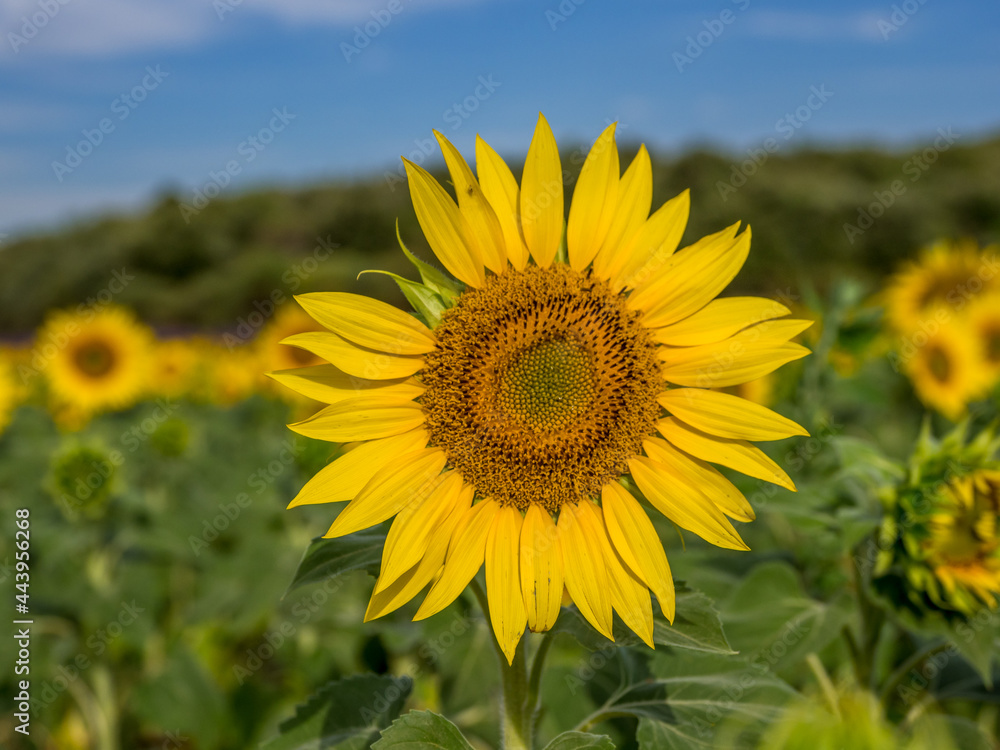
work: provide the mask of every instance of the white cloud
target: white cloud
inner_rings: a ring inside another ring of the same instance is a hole
[[[836,40],[883,41],[877,26],[879,18],[871,13],[829,14],[805,11],[758,11],[747,14],[746,28],[751,36],[762,38],[798,41],[832,41]]]
[[[110,57],[139,50],[160,49],[197,44],[222,33],[239,17],[263,17],[290,25],[314,24],[349,28],[357,24],[380,19],[385,26],[396,18],[432,9],[475,5],[485,0],[396,0],[148,0],[140,3],[128,0],[0,0],[0,64],[14,62],[29,52],[70,57]],[[390,7],[399,9],[394,15]]]

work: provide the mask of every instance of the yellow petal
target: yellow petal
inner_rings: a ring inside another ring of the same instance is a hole
[[[612,622],[612,608],[608,588],[606,564],[597,534],[603,534],[602,523],[595,505],[586,500],[578,504],[566,504],[561,507],[558,525],[558,530],[563,557],[565,581],[569,593],[581,614],[601,633],[613,641]]]
[[[602,488],[602,501],[603,515],[608,533],[615,549],[627,567],[655,593],[666,618],[672,623],[675,611],[675,592],[673,579],[664,549],[652,523],[643,508],[628,491],[616,481]]]
[[[712,435],[739,440],[762,441],[776,440],[796,435],[808,435],[807,431],[794,422],[765,407],[730,394],[691,388],[680,388],[667,391],[658,397],[659,403],[672,414],[692,427]]]
[[[456,194],[460,211],[465,219],[469,232],[465,237],[466,245],[476,248],[476,252],[493,272],[498,274],[502,272],[506,266],[507,260],[502,229],[494,210],[488,201],[479,184],[465,160],[458,151],[442,134],[435,130],[434,134],[442,150]]]
[[[411,503],[419,503],[437,486],[438,478],[447,460],[445,452],[439,448],[426,448],[401,456],[398,461],[376,472],[354,499],[342,510],[325,535],[326,539],[340,537],[378,524],[393,516]]]
[[[557,527],[550,514],[537,505],[531,504],[526,512],[521,530],[520,557],[521,588],[527,612],[528,628],[534,632],[544,632],[553,626],[559,613],[564,585],[563,565]]]
[[[410,189],[411,197],[418,220],[427,240],[438,259],[452,275],[470,286],[479,287],[484,283],[483,259],[479,256],[476,247],[469,247],[464,240],[470,231],[457,205],[432,176],[419,166],[404,158]]]
[[[485,554],[487,596],[491,621],[496,638],[509,663],[513,661],[514,653],[526,627],[526,611],[520,586],[519,565],[519,553],[522,518],[519,511],[513,506],[507,505],[497,512],[487,538]]]
[[[424,422],[424,412],[418,404],[407,401],[401,401],[374,396],[363,396],[342,400],[321,410],[305,420],[288,425],[290,429],[307,437],[333,442],[349,442],[361,440],[374,440],[401,434],[421,426]]]
[[[628,460],[630,472],[638,487],[649,502],[674,523],[700,536],[711,544],[725,548],[744,550],[748,549],[732,525],[715,504],[704,495],[663,464],[642,456],[638,456]]]
[[[424,365],[423,358],[408,356],[399,356],[369,349],[355,345],[335,333],[321,332],[302,332],[283,339],[281,343],[295,346],[310,352],[330,362],[343,371],[358,378],[380,380],[402,378],[410,376],[421,370]]]
[[[605,527],[600,540],[606,563],[610,597],[612,606],[626,626],[634,632],[651,648],[655,648],[653,640],[653,618],[651,600],[649,589],[637,576],[627,569],[610,540]]]
[[[540,267],[547,267],[552,263],[562,240],[564,221],[563,180],[561,164],[556,141],[544,116],[540,114],[534,135],[527,154],[522,177],[519,201],[519,211],[523,236],[533,258]]]
[[[735,224],[721,232],[708,236],[670,257],[642,279],[628,299],[630,309],[643,311],[642,322],[646,327],[657,328],[679,321],[703,308],[727,286],[737,274],[748,256],[751,236],[750,227],[738,236],[733,236],[739,224]],[[641,271],[649,271],[653,266],[648,265]]]
[[[726,515],[736,520],[747,522],[754,520],[755,514],[747,500],[737,488],[714,468],[705,462],[687,455],[668,442],[652,437],[642,442],[647,455],[669,469],[671,474],[681,478],[681,482],[687,484],[692,490],[705,496],[711,501]]]
[[[441,568],[453,524],[451,520],[446,518],[443,524],[430,538],[427,549],[418,563],[389,584],[383,584],[381,577],[377,582],[364,618],[366,622],[394,611],[412,599],[433,580]]]
[[[764,321],[751,326],[730,337],[730,340],[738,340],[750,343],[759,343],[780,344],[785,343],[813,325],[815,321],[796,319],[781,319]]]
[[[658,275],[671,258],[679,243],[687,223],[690,207],[690,192],[686,190],[679,195],[662,205],[643,225],[633,237],[630,243],[619,251],[620,261],[612,277],[611,289],[633,288]]]
[[[436,342],[432,331],[414,317],[391,305],[362,295],[337,292],[321,292],[297,295],[295,299],[310,316],[326,328],[357,345],[387,353],[409,355],[423,354],[436,349]]]
[[[629,246],[634,236],[645,223],[650,211],[652,198],[652,172],[650,159],[646,147],[641,145],[637,154],[621,179],[619,188],[618,205],[609,230],[593,263],[594,273],[599,279],[608,280],[618,274],[627,257],[622,251]]]
[[[778,344],[761,337],[751,340],[740,333],[721,342],[694,347],[660,348],[657,356],[664,362],[663,371],[664,379],[671,383],[682,386],[695,386],[703,388],[719,388],[732,386],[750,381],[772,372],[787,363],[809,355],[810,351],[800,345],[792,343]]]
[[[502,229],[507,257],[516,270],[524,270],[528,262],[529,254],[520,230],[519,210],[519,188],[516,180],[507,165],[495,151],[477,135],[476,140],[476,155],[477,171],[482,191],[493,208]]]
[[[460,475],[453,471],[442,475],[431,491],[417,501],[404,507],[396,516],[387,535],[383,550],[379,579],[376,589],[383,588],[393,582],[410,568],[417,564],[426,551],[432,534],[440,525],[442,519],[453,513],[464,503],[463,511],[472,505],[472,489],[463,492],[463,481]]]
[[[747,475],[782,486],[795,492],[795,485],[782,468],[759,449],[746,441],[722,438],[699,431],[674,417],[669,417],[657,423],[658,431],[670,442],[685,452],[699,459],[722,465]]]
[[[290,508],[305,505],[347,501],[353,499],[371,478],[376,473],[388,465],[393,464],[402,456],[425,447],[429,440],[429,433],[423,429],[415,429],[400,435],[366,442],[349,451],[322,469],[309,480],[287,507]]]
[[[620,175],[619,157],[615,139],[616,123],[609,126],[595,142],[583,165],[574,190],[567,224],[566,237],[569,264],[575,271],[582,272],[593,260],[609,230],[616,212]]]
[[[653,338],[658,343],[674,346],[692,346],[718,342],[749,326],[764,321],[790,314],[790,310],[783,305],[770,299],[751,297],[732,297],[712,300],[701,310],[678,322],[654,331]]]
[[[411,400],[422,394],[424,390],[423,386],[414,378],[389,380],[369,380],[352,376],[331,365],[317,365],[290,369],[267,373],[268,376],[290,389],[322,403],[332,404],[345,399],[365,395],[376,395],[399,400]]]
[[[490,498],[470,507],[459,519],[451,537],[443,570],[440,578],[434,583],[420,607],[414,619],[420,620],[439,612],[453,602],[475,576],[483,564],[487,537],[500,506]]]

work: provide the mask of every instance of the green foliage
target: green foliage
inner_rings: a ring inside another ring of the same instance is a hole
[[[380,739],[371,746],[375,750],[472,750],[472,746],[468,743],[456,726],[442,716],[426,711],[412,711],[393,722],[392,726],[383,731]]]

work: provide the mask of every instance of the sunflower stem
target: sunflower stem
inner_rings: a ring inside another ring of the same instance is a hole
[[[510,664],[491,628],[491,638],[500,666],[502,693],[500,706],[501,718],[501,750],[532,750],[533,720],[534,706],[529,699],[528,674],[523,635],[517,646],[513,660]],[[470,586],[489,622],[488,600],[479,582],[473,579]]]

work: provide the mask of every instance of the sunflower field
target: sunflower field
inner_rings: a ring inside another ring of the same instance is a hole
[[[430,171],[406,161],[406,191],[377,180],[219,198],[188,222],[171,195],[141,215],[105,218],[0,247],[0,487],[0,572],[14,636],[0,639],[0,743],[43,750],[495,749],[991,750],[1000,747],[1000,211],[1000,140],[949,148],[898,204],[875,211],[872,197],[904,172],[909,153],[804,150],[780,157],[738,191],[726,156],[697,151],[671,160],[617,138],[614,124],[581,149],[557,142],[541,116],[525,154],[506,161],[482,139],[465,155],[435,131],[444,161]]]

